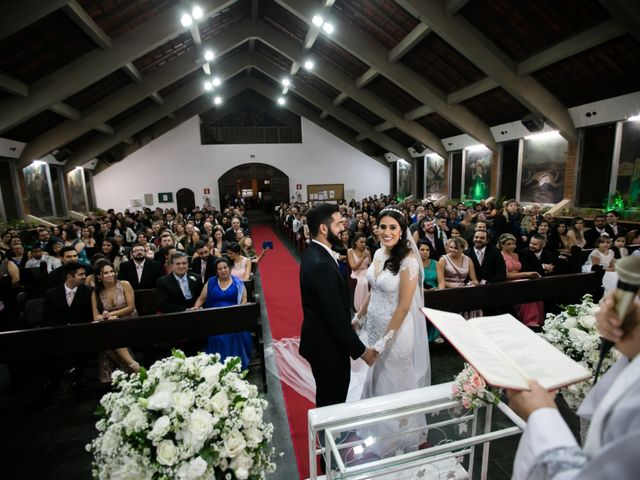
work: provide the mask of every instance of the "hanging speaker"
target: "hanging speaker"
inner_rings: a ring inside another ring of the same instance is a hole
[[[544,119],[541,117],[532,113],[524,117],[521,122],[526,129],[531,132],[536,132],[541,131],[544,127]]]

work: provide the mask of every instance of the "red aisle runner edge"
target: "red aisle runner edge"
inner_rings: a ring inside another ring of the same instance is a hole
[[[274,249],[266,254],[259,267],[264,299],[273,340],[299,336],[303,315],[300,296],[299,279],[299,265],[271,228],[263,225],[258,225],[251,228],[251,233],[254,245],[259,246],[265,241],[272,241]],[[307,421],[307,412],[316,406],[282,382],[283,393],[292,440],[301,480],[309,478],[308,458]]]

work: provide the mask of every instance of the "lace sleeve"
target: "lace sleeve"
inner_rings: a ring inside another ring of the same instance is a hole
[[[551,449],[544,452],[535,459],[535,463],[528,476],[528,480],[548,479],[552,479],[561,474],[567,475],[574,470],[576,474],[586,466],[587,462],[587,458],[584,452],[577,446],[575,447],[566,447]]]
[[[409,278],[412,280],[419,274],[421,266],[419,264],[417,260],[413,254],[408,254],[402,261],[400,267],[399,273],[405,270],[409,269]]]

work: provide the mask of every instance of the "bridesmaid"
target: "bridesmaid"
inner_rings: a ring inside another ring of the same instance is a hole
[[[369,287],[367,277],[367,270],[370,264],[371,260],[370,252],[366,246],[366,236],[362,233],[358,232],[354,234],[353,244],[353,248],[348,249],[347,255],[349,265],[351,269],[351,278],[357,281],[354,294],[354,306],[356,311],[359,311],[365,302],[369,291]]]

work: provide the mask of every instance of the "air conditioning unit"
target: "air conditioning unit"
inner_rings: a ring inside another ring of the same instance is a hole
[[[529,114],[523,118],[521,122],[526,129],[531,132],[537,132],[541,131],[544,127],[545,122],[543,118],[537,115],[533,114]]]

